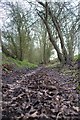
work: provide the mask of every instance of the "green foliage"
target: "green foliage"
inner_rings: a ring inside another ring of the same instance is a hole
[[[16,67],[23,68],[36,68],[38,66],[34,64],[29,62],[26,60],[20,61],[16,59],[16,60],[10,57],[6,57],[3,53],[2,60],[2,64],[12,64]]]
[[[74,61],[76,61],[80,60],[80,54],[74,56]]]
[[[79,84],[76,89],[80,92],[80,84]]]
[[[15,62],[17,66],[23,68],[25,67],[30,68],[34,68],[38,66],[36,65],[31,63],[25,60],[21,61],[17,60],[13,61]]]

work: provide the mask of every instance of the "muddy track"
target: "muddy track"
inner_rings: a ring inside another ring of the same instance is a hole
[[[3,82],[2,90],[3,96],[3,107],[2,111],[3,115],[3,119],[1,120],[7,120],[5,119],[12,120],[79,120],[80,116],[79,115],[79,96],[76,90],[76,86],[71,78],[68,76],[61,75],[61,74],[53,69],[48,68],[44,67],[39,67],[38,69],[31,71],[27,72],[27,73],[23,71],[22,74],[17,73],[16,72],[15,77],[8,76],[8,81],[12,81],[10,80],[14,81],[10,83],[8,82]],[[3,81],[5,80],[3,75]],[[7,77],[6,78],[7,80]]]

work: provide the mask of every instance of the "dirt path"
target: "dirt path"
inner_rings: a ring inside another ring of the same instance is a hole
[[[70,77],[68,76],[61,75],[60,73],[53,69],[43,67],[39,67],[38,69],[27,72],[28,71],[24,72],[24,71],[20,73],[16,72],[16,73],[11,73],[11,75],[7,77],[6,78],[7,82],[3,82],[2,93],[3,91],[3,119],[1,120],[7,120],[5,119],[12,120],[59,120],[79,120],[80,116],[79,115],[79,102],[78,96],[79,96],[76,90],[76,86]],[[3,74],[3,81],[5,80]],[[11,81],[13,82],[8,82]],[[15,76],[13,75],[15,74]]]

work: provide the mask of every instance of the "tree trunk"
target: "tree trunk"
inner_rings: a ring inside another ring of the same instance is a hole
[[[12,43],[14,47],[16,57],[19,58],[17,51],[17,47],[14,41],[12,36],[10,36],[11,38]]]
[[[20,43],[20,56],[19,60],[22,61],[23,59],[23,55],[22,44],[22,40],[21,35],[20,28],[18,28],[19,37]]]
[[[44,41],[43,52],[43,59],[45,65],[46,63],[46,43]]]
[[[57,20],[57,19],[53,13],[50,9],[46,1],[46,4],[45,4],[41,2],[37,2],[40,4],[46,9],[45,12],[47,9],[47,13],[49,13],[50,17],[51,17],[57,31],[58,35],[60,39],[61,47],[64,59],[64,62],[67,63],[68,63],[68,59],[69,61],[66,49],[64,43],[63,35],[62,34],[60,26]],[[54,45],[55,49],[56,49],[57,53],[61,53],[58,51],[58,50],[56,45]],[[50,29],[48,30],[48,28],[47,24],[45,24],[48,31],[49,31],[51,32]],[[59,54],[58,55],[58,58],[61,59],[61,55]],[[50,32],[49,35],[50,39],[52,35],[50,37]],[[52,39],[51,41],[53,42]],[[55,43],[54,42],[54,44],[55,44]]]
[[[58,47],[53,37],[49,26],[46,20],[44,19],[43,18],[39,13],[38,14],[43,21],[46,27],[49,37],[49,38],[55,49],[57,53],[59,61],[64,64],[64,60],[59,48]]]
[[[58,33],[58,35],[60,39],[61,47],[65,61],[66,62],[68,62],[68,57],[67,52],[65,47],[64,42],[63,36],[61,30],[59,23],[57,20],[58,19],[54,16],[56,15],[53,15],[53,14],[49,7],[48,6],[49,14],[51,17],[56,29]]]

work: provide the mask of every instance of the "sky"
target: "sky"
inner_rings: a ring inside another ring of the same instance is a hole
[[[0,3],[0,29],[1,29],[4,22],[5,22],[6,14],[6,13]],[[65,2],[72,1],[73,6],[74,5],[77,5],[78,3],[79,1],[80,3],[80,0],[46,0],[46,1],[50,2],[48,1],[53,2]],[[22,1],[26,1],[31,2],[29,1],[34,2],[38,1],[37,0],[1,0],[2,2],[6,1],[7,3],[9,1],[10,3],[12,1],[14,3],[17,1],[17,2],[21,2],[21,4],[25,3]],[[42,1],[44,0],[39,0]],[[0,49],[0,51],[1,51],[1,50]]]
[[[2,6],[1,6],[1,4],[0,4],[0,30],[2,27],[3,22],[5,22],[5,17],[6,17],[6,14]],[[46,1],[48,1],[48,2],[51,1],[51,2],[68,2],[68,1],[73,1],[73,5],[76,5],[77,3],[80,2],[80,0],[46,0]],[[17,2],[21,2],[22,5],[24,2],[23,1],[29,1],[30,2],[31,1],[31,2],[36,2],[37,0],[1,0],[3,2],[6,1],[7,3],[8,1],[11,2],[11,1],[14,3],[17,1]],[[40,0],[40,1],[43,1],[43,0]],[[44,0],[45,1],[45,0]]]

